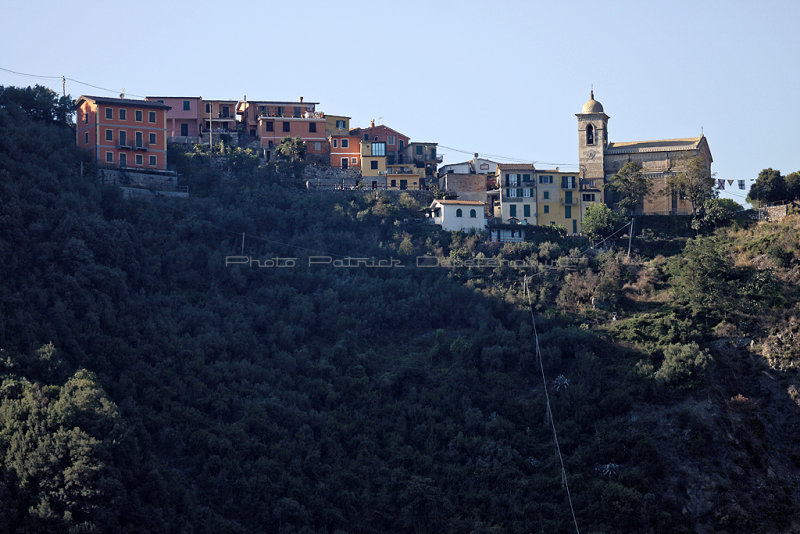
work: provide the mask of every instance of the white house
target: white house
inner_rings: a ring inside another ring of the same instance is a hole
[[[486,219],[484,211],[484,202],[469,200],[434,200],[428,209],[429,215],[435,224],[441,225],[444,230],[451,231],[463,231],[467,232],[471,230],[482,231],[486,228]]]

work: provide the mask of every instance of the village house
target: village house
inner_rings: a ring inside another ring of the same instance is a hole
[[[199,143],[202,127],[201,110],[203,106],[202,97],[177,97],[149,96],[145,99],[150,102],[157,102],[169,106],[166,116],[167,143],[174,143],[195,144]]]
[[[433,223],[441,226],[445,231],[484,231],[486,226],[486,220],[484,207],[484,203],[476,201],[460,200],[437,200],[433,201],[427,210],[427,215],[432,219]]]
[[[76,139],[78,147],[91,151],[99,166],[126,168],[157,171],[165,171],[167,167],[167,157],[166,146],[167,142],[166,115],[170,107],[164,103],[133,99],[90,96],[80,96],[76,102]]]

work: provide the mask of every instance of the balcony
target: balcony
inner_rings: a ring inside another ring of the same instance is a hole
[[[577,198],[567,201],[568,200],[561,198],[560,202],[562,206],[578,206],[579,202]]]

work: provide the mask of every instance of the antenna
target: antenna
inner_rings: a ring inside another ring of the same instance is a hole
[[[125,98],[125,88],[122,88],[122,91],[120,95],[120,98],[123,99]]]

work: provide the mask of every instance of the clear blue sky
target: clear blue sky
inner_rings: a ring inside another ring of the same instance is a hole
[[[754,178],[761,169],[772,166],[785,173],[800,170],[798,143],[800,86],[800,40],[797,36],[800,7],[798,0],[772,1],[575,2],[403,0],[391,2],[273,1],[205,2],[163,1],[66,3],[34,1],[6,3],[2,9],[5,24],[0,39],[0,67],[28,73],[68,77],[133,95],[182,95],[232,99],[296,100],[301,95],[327,113],[352,116],[351,126],[365,126],[373,118],[410,136],[412,140],[438,142],[447,164],[469,158],[455,149],[536,162],[538,166],[577,164],[577,129],[575,116],[593,88],[608,115],[611,141],[629,141],[698,136],[702,127],[711,147],[717,178]],[[0,71],[1,85],[27,85],[39,82],[61,91],[61,81],[29,78]],[[83,94],[114,95],[68,81],[67,90],[73,97]]]

